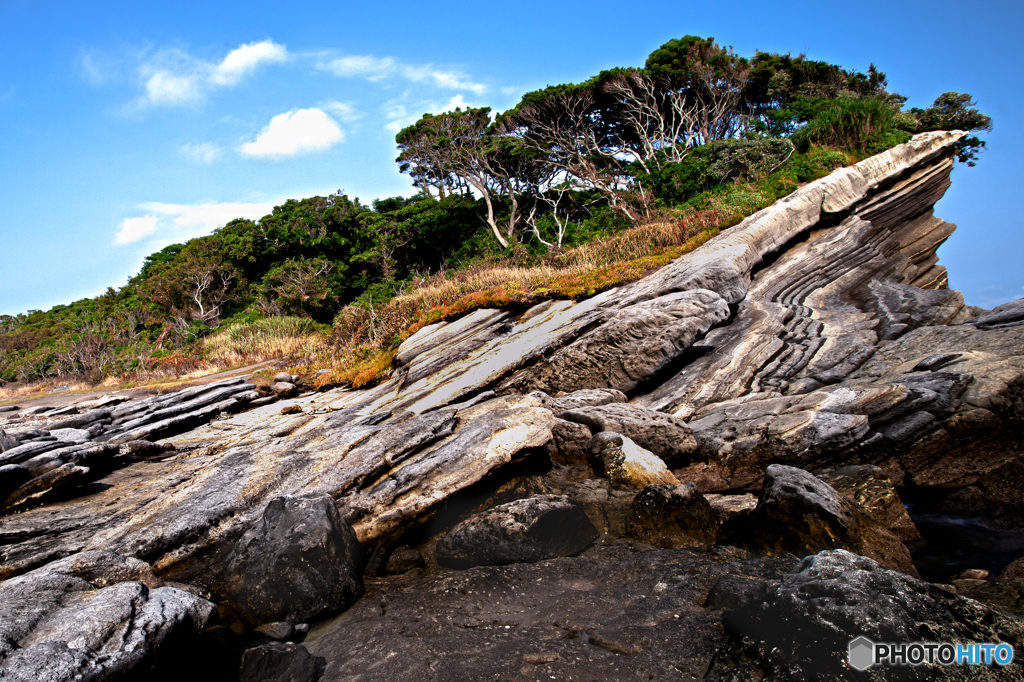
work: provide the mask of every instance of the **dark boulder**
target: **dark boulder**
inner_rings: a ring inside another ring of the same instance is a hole
[[[692,481],[677,485],[667,484],[649,485],[638,494],[632,505],[628,525],[628,532],[631,537],[655,546],[669,548],[684,548],[714,545],[718,532],[718,521],[714,511]]]
[[[312,682],[316,675],[316,660],[302,644],[270,642],[246,650],[242,656],[238,679],[244,682]]]
[[[1024,637],[1023,621],[999,613],[979,603],[901,573],[883,568],[876,561],[841,550],[829,550],[802,560],[793,573],[770,583],[761,598],[726,616],[726,628],[741,641],[730,651],[722,651],[705,680],[782,679],[794,682],[855,679],[847,663],[849,641],[863,635],[874,642],[1005,642],[1019,647]],[[984,677],[970,677],[961,665],[888,668],[885,679],[932,680],[974,679],[1019,680],[1022,672],[1019,662],[1005,667],[991,666],[979,671]]]
[[[724,541],[773,555],[789,552],[802,556],[828,549],[842,548],[870,557],[890,568],[917,575],[907,548],[899,539],[871,517],[855,502],[841,495],[823,481],[802,469],[775,464],[768,467],[765,473],[764,488],[753,513],[736,518],[723,529]]]
[[[0,465],[0,500],[6,500],[10,494],[32,478],[30,473],[22,466],[14,464],[8,464],[6,465]]]
[[[365,554],[350,525],[342,519],[331,497],[322,493],[305,496],[281,496],[270,501],[261,517],[241,538],[229,560],[224,581],[224,593],[237,613],[253,625],[277,621],[299,623],[345,609],[363,594],[362,571]]]
[[[580,553],[598,537],[598,532],[582,509],[566,496],[543,495],[504,504],[469,518],[455,526],[437,543],[436,556],[439,564],[460,568],[478,565],[496,565],[539,561],[561,556],[572,556]]]

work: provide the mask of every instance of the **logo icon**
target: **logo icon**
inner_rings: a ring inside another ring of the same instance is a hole
[[[849,654],[848,661],[850,666],[857,671],[863,671],[874,665],[874,643],[862,635],[849,642],[848,648]]]

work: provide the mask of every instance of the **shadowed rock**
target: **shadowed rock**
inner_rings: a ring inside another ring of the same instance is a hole
[[[766,471],[764,488],[756,508],[751,514],[736,518],[724,531],[726,542],[734,542],[772,554],[793,553],[799,556],[818,552],[824,549],[843,548],[874,558],[884,565],[913,575],[917,574],[905,545],[852,501],[842,496],[827,484],[808,472],[783,465],[770,465]]]
[[[341,518],[332,499],[324,494],[302,497],[283,496],[271,500],[260,519],[239,541],[229,561],[225,581],[225,594],[238,614],[253,625],[277,621],[303,622],[347,608],[362,595],[363,551],[350,526]]]
[[[271,642],[247,649],[242,656],[238,679],[248,682],[312,682],[316,677],[316,660],[302,644]]]
[[[436,552],[438,561],[444,565],[461,568],[478,565],[495,565],[525,562],[534,562],[561,556],[572,556],[581,552],[598,537],[598,533],[581,508],[565,496],[544,495],[504,504],[465,520],[454,527],[438,542]]]
[[[638,494],[633,503],[628,522],[628,536],[658,547],[681,548],[705,546],[714,544],[717,537],[719,523],[711,506],[691,481],[676,485],[649,485]]]
[[[747,645],[737,644],[728,655],[722,655],[705,679],[716,680],[757,679],[783,679],[798,682],[831,679],[854,679],[846,662],[848,642],[862,635],[875,642],[1007,642],[1018,647],[1024,636],[1024,624],[973,601],[898,572],[885,569],[876,562],[840,549],[805,558],[792,574],[769,584],[762,597],[725,620],[730,631],[747,640]],[[967,679],[958,665],[902,668],[900,679],[921,680],[952,680]],[[986,680],[1018,680],[1023,670],[1015,660],[1009,667],[991,666],[982,672]]]

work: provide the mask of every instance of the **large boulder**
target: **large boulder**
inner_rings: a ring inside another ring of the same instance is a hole
[[[723,651],[705,680],[782,679],[797,682],[862,679],[854,676],[847,664],[849,642],[861,635],[874,642],[950,642],[1007,643],[1019,647],[1024,639],[1024,622],[936,586],[883,567],[873,560],[843,550],[830,550],[804,559],[794,572],[770,584],[761,596],[729,615],[726,620],[727,629],[740,640],[731,651]],[[955,680],[971,679],[1020,680],[1023,670],[1016,661],[1007,667],[988,666],[970,671],[959,665],[873,669],[886,676],[863,679]]]
[[[229,561],[224,582],[224,593],[237,613],[253,625],[276,621],[304,622],[347,608],[363,594],[362,571],[365,554],[350,525],[342,519],[331,496],[322,494],[313,494],[306,496],[281,496],[270,501],[261,517],[241,538]]]
[[[587,426],[593,434],[604,432],[612,432],[624,435],[643,448],[670,464],[682,460],[697,448],[697,443],[690,428],[681,420],[669,415],[643,407],[626,403],[611,403],[603,405],[584,407],[565,411],[555,415],[560,419],[571,421]]]
[[[626,436],[612,432],[601,432],[592,438],[589,444],[590,451],[600,460],[604,475],[616,486],[631,488],[642,488],[652,484],[678,484],[679,482],[661,459],[649,451],[639,446]]]
[[[159,655],[168,655],[167,647],[188,647],[208,621],[215,608],[211,602],[184,591],[159,584],[147,563],[100,551],[78,554],[0,583],[0,679],[58,682],[80,679],[144,679]]]
[[[444,565],[461,568],[478,565],[496,565],[539,561],[560,556],[573,556],[580,553],[598,537],[598,532],[582,509],[566,496],[542,495],[504,504],[471,517],[456,525],[437,543],[436,558]]]
[[[875,559],[887,567],[917,575],[907,548],[899,539],[870,516],[855,502],[841,495],[823,481],[802,469],[775,464],[767,467],[763,491],[752,514],[737,518],[725,528],[726,541],[774,555],[791,552],[801,557],[827,549],[844,548]]]
[[[628,523],[628,532],[631,537],[659,547],[672,548],[683,548],[713,545],[717,537],[719,524],[714,511],[692,481],[677,485],[665,484],[647,486],[638,494],[633,503]]]

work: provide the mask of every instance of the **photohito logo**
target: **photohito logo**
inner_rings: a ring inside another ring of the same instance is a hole
[[[862,635],[849,642],[848,657],[849,665],[856,670],[863,671],[876,664],[894,666],[933,664],[950,665],[958,664],[975,665],[1007,665],[1013,660],[1014,650],[1012,646],[1004,643],[956,644],[947,642],[875,643]]]

